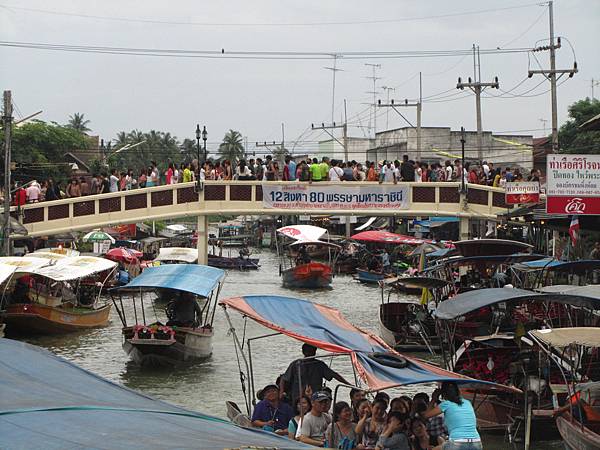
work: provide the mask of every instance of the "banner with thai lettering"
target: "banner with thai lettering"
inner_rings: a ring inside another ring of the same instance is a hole
[[[584,155],[554,154],[547,156],[547,212],[551,214],[575,214],[600,215],[600,155]]]
[[[349,183],[341,183],[337,185],[328,185],[316,183],[302,183],[289,185],[262,183],[263,203],[265,208],[312,210],[358,210],[395,209],[408,209],[409,188],[404,185],[386,184],[376,185],[372,184],[364,185]]]
[[[510,205],[519,204],[527,204],[538,203],[540,199],[540,189],[539,182],[507,182],[505,186],[505,203]]]

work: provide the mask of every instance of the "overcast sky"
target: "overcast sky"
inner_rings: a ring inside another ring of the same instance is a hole
[[[470,48],[474,42],[483,49],[542,46],[548,38],[548,8],[524,1],[383,1],[330,0],[192,1],[118,0],[84,1],[0,0],[0,40],[8,41],[97,46],[195,50],[327,52],[453,50]],[[331,122],[332,72],[323,68],[332,65],[332,60],[286,60],[177,58],[62,52],[0,47],[0,89],[11,89],[20,116],[43,108],[42,120],[64,123],[73,112],[84,113],[94,133],[110,140],[118,131],[135,129],[169,131],[181,139],[194,136],[196,123],[207,126],[210,146],[219,141],[229,128],[239,130],[250,142],[281,140],[281,122],[285,123],[286,142],[302,136],[295,152],[316,147],[311,142],[327,137],[319,132],[307,130],[311,123]],[[431,58],[338,60],[335,118],[342,121],[343,99],[347,99],[350,135],[363,137],[369,133],[370,116],[367,103],[372,101],[371,68],[364,63],[379,63],[376,98],[387,99],[381,86],[396,87],[389,95],[395,99],[418,98],[418,71],[423,72],[423,125],[476,128],[474,96],[456,95],[456,79],[473,75],[473,60],[469,55]],[[539,68],[527,53],[481,56],[482,82],[498,76],[501,88],[511,94],[489,89],[486,95],[504,95],[500,98],[484,98],[482,104],[484,129],[499,132],[526,130],[537,136],[544,134],[543,118],[550,133],[550,93],[526,98],[550,89],[547,83],[538,75],[510,90],[526,78],[528,67]],[[600,79],[600,0],[557,0],[554,5],[555,35],[567,37],[575,52],[580,72],[558,88],[559,124],[566,119],[568,105],[591,94],[591,78]],[[407,125],[395,112],[378,108],[377,130]],[[571,68],[575,58],[567,41],[557,53],[557,68]],[[549,68],[548,51],[535,54],[544,68]],[[411,108],[402,111],[410,122],[415,123],[415,110]],[[600,86],[596,87],[596,98],[600,97]],[[515,6],[524,7],[490,11]]]

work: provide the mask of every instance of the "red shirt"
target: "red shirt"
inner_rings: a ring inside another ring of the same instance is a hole
[[[16,191],[15,196],[15,200],[14,202],[15,206],[22,206],[26,204],[26,199],[27,195],[26,194],[26,190],[22,188],[20,188]]]
[[[283,181],[289,181],[290,179],[289,166],[286,164],[285,163],[283,170]]]
[[[169,168],[166,173],[166,184],[171,184],[171,182],[173,174],[173,170],[170,168]]]

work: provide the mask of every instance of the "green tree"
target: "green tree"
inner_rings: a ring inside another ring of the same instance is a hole
[[[181,155],[184,160],[190,161],[197,157],[198,151],[197,146],[197,142],[189,138],[185,138],[182,143],[180,148],[181,150]]]
[[[135,129],[129,132],[122,131],[117,134],[114,147],[115,150],[109,158],[108,162],[110,166],[123,171],[130,168],[136,171],[149,166],[151,161],[155,161],[162,173],[166,168],[168,160],[178,163],[183,159],[180,149],[181,145],[176,137],[167,132],[152,130],[145,132]],[[120,150],[128,144],[132,145],[139,144],[129,149]]]
[[[219,146],[219,153],[222,155],[223,159],[227,159],[231,161],[233,166],[239,159],[243,159],[244,155],[244,148],[242,135],[237,131],[230,129],[225,135],[222,142]]]
[[[86,120],[83,113],[77,113],[77,112],[70,116],[69,115],[69,120],[67,124],[67,127],[71,128],[83,134],[84,134],[91,130],[88,126],[91,120]]]
[[[50,177],[60,180],[68,178],[71,170],[70,166],[66,161],[64,155],[75,150],[84,149],[88,147],[86,136],[72,128],[55,124],[50,124],[40,121],[33,121],[13,128],[12,143],[12,160],[18,165],[15,174],[15,178],[44,180]],[[4,133],[0,132],[0,136]]]
[[[570,119],[561,126],[559,132],[559,144],[561,153],[580,153],[584,154],[597,153],[600,151],[600,131],[589,131],[583,130],[579,127],[588,120],[600,113],[600,101],[596,99],[592,100],[587,98],[578,101],[569,106],[568,110]]]

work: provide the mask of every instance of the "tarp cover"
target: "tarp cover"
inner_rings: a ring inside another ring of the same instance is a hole
[[[491,288],[475,290],[462,293],[450,299],[444,301],[440,303],[434,313],[438,319],[447,320],[453,320],[479,308],[485,307],[502,302],[518,303],[524,301],[551,302],[566,304],[595,309],[600,309],[600,299],[583,295],[560,294],[554,293],[538,293],[531,291],[520,289],[503,287],[505,288]]]
[[[318,241],[327,231],[326,229],[310,225],[290,225],[292,226],[287,226],[277,229],[277,232],[288,237],[298,241]]]
[[[356,327],[347,321],[338,310],[306,300],[279,296],[266,296],[255,295],[231,298],[220,301],[221,305],[231,308],[267,327],[303,342],[309,343],[325,351],[345,354],[349,355],[360,379],[372,390],[379,390],[404,385],[442,381],[453,381],[463,384],[485,384],[485,387],[511,390],[511,388],[477,380],[445,370],[419,359],[402,355],[408,362],[407,367],[400,369],[381,364],[369,356],[372,353],[389,353],[400,355],[379,338]]]
[[[116,288],[112,291],[129,291],[150,290],[158,288],[170,289],[187,292],[204,297],[208,297],[225,275],[223,270],[203,265],[187,264],[170,264],[146,268],[138,277],[134,278],[132,282],[122,287]]]
[[[198,250],[194,248],[176,247],[164,247],[159,249],[159,255],[155,259],[155,261],[175,261],[189,263],[194,263],[198,258]]]
[[[261,430],[244,429],[218,418],[181,408],[132,391],[86,371],[43,349],[25,343],[0,338],[0,449],[66,449],[85,448],[120,449],[124,448],[145,450],[153,448],[208,449],[238,448],[244,446],[255,446],[286,449],[313,448]]]
[[[534,330],[530,331],[531,335],[538,340],[545,343],[550,346],[555,347],[565,347],[571,344],[575,344],[590,347],[600,347],[600,328],[594,327],[572,327],[570,328],[559,328],[539,330]]]
[[[365,231],[351,236],[352,239],[365,242],[370,242],[386,244],[407,245],[420,245],[426,243],[433,243],[434,241],[426,239],[422,239],[404,235],[393,233],[386,231],[379,231],[376,230],[372,231]]]

